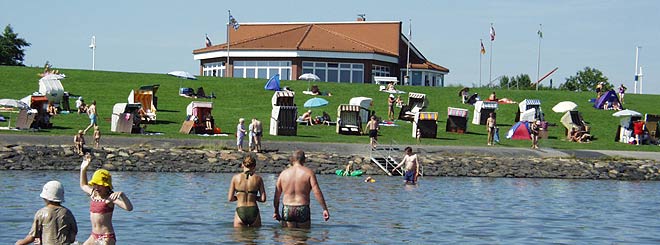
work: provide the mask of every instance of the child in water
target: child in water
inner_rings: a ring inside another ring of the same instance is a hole
[[[38,210],[35,215],[31,230],[25,238],[16,242],[15,244],[30,244],[34,242],[36,244],[71,244],[75,242],[78,230],[75,218],[70,210],[61,205],[64,200],[64,189],[62,185],[59,181],[50,181],[44,185],[40,197],[45,201],[46,206]]]
[[[109,171],[102,169],[98,169],[93,175],[92,179],[88,182],[86,174],[91,160],[91,155],[86,154],[81,164],[80,177],[80,187],[91,198],[90,207],[90,217],[92,225],[92,233],[84,244],[105,244],[114,245],[116,242],[115,232],[112,223],[112,219],[114,207],[117,206],[128,211],[133,211],[133,205],[126,195],[122,192],[113,192],[112,180]]]

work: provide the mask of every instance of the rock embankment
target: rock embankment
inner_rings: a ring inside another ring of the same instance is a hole
[[[660,180],[660,163],[652,160],[607,159],[594,159],[519,157],[499,157],[471,155],[458,156],[454,154],[424,154],[419,156],[425,176],[541,178],[592,179],[642,180]],[[231,173],[239,171],[241,162],[245,155],[254,154],[258,160],[258,171],[262,173],[280,173],[289,163],[290,152],[247,153],[230,150],[217,150],[198,147],[181,147],[169,149],[145,146],[133,146],[131,147],[106,147],[99,149],[87,149],[94,157],[92,164],[93,168],[105,168],[112,171],[173,172],[226,172]],[[11,145],[0,145],[0,170],[78,170],[82,158],[74,153],[70,145]],[[359,155],[345,155],[340,153],[320,152],[307,152],[308,166],[320,174],[334,174],[337,169],[343,169],[349,161],[354,161],[354,169],[362,169],[367,175],[381,175],[385,173],[367,157]]]

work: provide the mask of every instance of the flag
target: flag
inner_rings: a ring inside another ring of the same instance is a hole
[[[92,36],[91,43],[89,46],[89,48],[94,49],[96,48],[96,45],[95,36]]]
[[[538,30],[537,33],[539,37],[539,38],[543,38],[543,34],[541,30]]]
[[[230,14],[229,19],[229,23],[234,29],[236,31],[239,29],[240,25],[236,19]]]
[[[205,38],[205,43],[206,47],[211,47],[212,45],[212,43],[207,34]]]
[[[490,37],[491,41],[494,41],[495,39],[496,34],[493,26],[491,24],[490,33]]]
[[[485,48],[482,41],[480,41],[481,43],[481,50],[480,51],[483,56],[486,52]]]

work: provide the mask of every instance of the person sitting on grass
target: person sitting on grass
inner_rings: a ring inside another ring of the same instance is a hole
[[[308,112],[303,113],[301,117],[300,116],[300,120],[308,124],[309,125],[313,125],[312,111],[310,110],[306,111]]]

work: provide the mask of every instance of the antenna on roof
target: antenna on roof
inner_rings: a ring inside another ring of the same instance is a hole
[[[362,13],[363,14],[357,14],[358,18],[357,17],[357,21],[366,21],[366,17],[365,19],[366,14]]]

